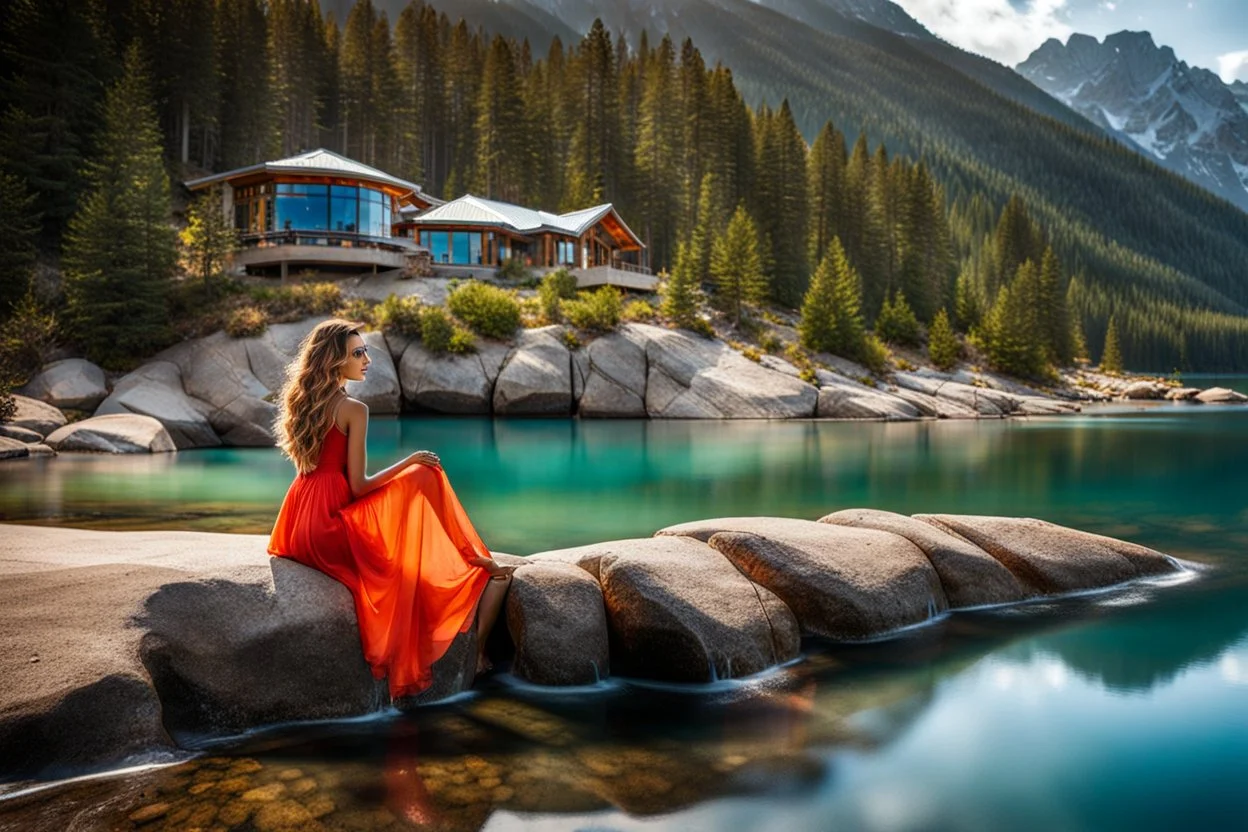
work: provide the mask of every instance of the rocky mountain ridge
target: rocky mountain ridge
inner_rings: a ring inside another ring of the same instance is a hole
[[[1089,35],[1073,34],[1065,44],[1051,38],[1016,67],[1019,73],[1096,124],[1130,141],[1157,162],[1248,211],[1248,85],[1240,82],[1228,86],[1214,72],[1180,61],[1169,46],[1158,46],[1148,32],[1123,31],[1107,36],[1101,43]]]

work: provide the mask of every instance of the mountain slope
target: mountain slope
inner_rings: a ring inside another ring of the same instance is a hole
[[[1051,38],[1018,66],[1018,71],[1058,99],[1095,122],[1120,133],[1161,164],[1244,209],[1248,209],[1248,113],[1232,88],[1224,84],[1213,72],[1178,61],[1170,47],[1157,47],[1149,33],[1124,31],[1106,37],[1103,44],[1086,35],[1073,34],[1065,45]]]

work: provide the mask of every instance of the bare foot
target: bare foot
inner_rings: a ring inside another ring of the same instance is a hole
[[[494,668],[492,664],[484,653],[478,655],[478,659],[476,669],[476,675],[481,675],[488,672]]]

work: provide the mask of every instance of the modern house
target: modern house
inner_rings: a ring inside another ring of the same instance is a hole
[[[427,209],[403,208],[395,233],[409,237],[430,251],[435,272],[450,273],[497,268],[513,257],[539,272],[565,266],[575,273],[581,286],[609,284],[651,291],[657,282],[644,263],[645,246],[610,203],[564,214],[555,214],[471,195],[467,195]]]
[[[420,186],[322,148],[280,160],[266,162],[189,181],[185,184],[192,193],[219,187],[223,212],[240,234],[241,248],[235,255],[234,268],[258,272],[278,271],[285,278],[289,268],[302,266],[356,270],[404,268],[412,257],[423,254],[413,239],[394,236],[394,225],[402,210],[420,211],[443,203],[423,192]]]
[[[658,283],[645,264],[645,246],[610,203],[565,214],[555,214],[468,195],[446,203],[423,192],[420,186],[323,148],[284,159],[266,162],[185,182],[192,193],[219,188],[223,213],[240,235],[241,247],[234,257],[234,269],[285,276],[292,267],[353,270],[408,269],[417,273],[466,274],[494,271],[512,257],[539,272],[561,267],[570,268],[581,286],[609,284],[649,291]]]

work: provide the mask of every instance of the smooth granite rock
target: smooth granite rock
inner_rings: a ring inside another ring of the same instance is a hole
[[[573,397],[570,353],[560,337],[564,330],[561,326],[553,325],[536,329],[521,330],[516,339],[516,345],[505,360],[494,385],[493,410],[498,415],[541,416],[566,416],[571,414],[573,407]]]
[[[179,365],[185,394],[208,404],[206,415],[214,430],[225,444],[240,446],[271,446],[274,441],[272,430],[277,410],[272,400],[276,394],[251,371],[248,339],[233,339],[222,331],[209,336],[177,345],[156,356],[157,360],[167,360]],[[271,354],[265,372],[272,376],[277,358]],[[258,347],[253,343],[250,347],[251,354],[257,354]]]
[[[584,350],[588,365],[584,390],[579,399],[580,416],[594,418],[644,418],[646,414],[646,396],[647,366],[644,334],[630,325],[596,339]]]
[[[213,408],[205,403],[187,396],[182,387],[181,372],[177,365],[168,361],[153,361],[128,374],[118,381],[112,393],[97,408],[95,415],[134,414],[156,418],[162,423],[179,449],[217,446],[221,443],[207,417]]]
[[[634,323],[633,330],[646,339],[647,377],[645,404],[648,415],[654,418],[749,418],[772,419],[807,418],[815,415],[818,393],[814,386],[747,359],[721,342],[707,340],[685,332]]]
[[[876,530],[838,526],[798,519],[763,517],[742,517],[704,520],[669,527],[657,533],[662,536],[682,536],[704,541],[723,554],[751,580],[775,593],[793,612],[805,633],[838,639],[865,639],[925,621],[949,607],[938,576],[922,550],[902,536]]]
[[[1161,553],[1130,543],[1029,518],[953,515],[915,515],[915,519],[928,523],[943,531],[961,537],[997,559],[1034,593],[1048,595],[1109,586],[1133,579],[1178,571],[1176,561]]]
[[[516,650],[511,672],[536,684],[557,686],[590,684],[606,678],[610,672],[607,622],[602,590],[596,579],[584,570],[568,563],[540,562],[525,563],[515,570],[506,603],[506,623]]]
[[[819,383],[817,414],[820,418],[847,419],[880,419],[888,421],[911,421],[926,415],[914,404],[901,398],[827,371],[819,370],[816,377]]]
[[[614,541],[530,556],[534,562],[553,561],[578,564],[600,580],[610,632],[610,656],[612,671],[623,675],[682,682],[702,682],[748,675],[795,657],[799,648],[799,627],[787,607],[769,591],[750,582],[718,552],[691,538],[654,538]]]
[[[68,422],[65,415],[58,409],[41,401],[14,393],[15,412],[13,417],[7,424],[33,431],[43,438]]]
[[[48,364],[20,390],[22,394],[42,401],[60,409],[93,410],[108,394],[107,384],[103,370],[93,363],[81,358],[70,358]]]
[[[40,443],[43,441],[43,436],[36,432],[27,428],[17,426],[5,423],[0,423],[0,437],[12,439],[25,444]]]
[[[153,417],[131,414],[113,414],[91,417],[59,428],[46,438],[47,445],[59,452],[78,451],[118,454],[171,452],[177,449],[167,429]]]
[[[22,441],[3,436],[0,436],[0,460],[18,459],[27,458],[30,454],[30,445]]]
[[[463,355],[433,355],[418,341],[413,341],[406,349],[399,364],[399,377],[404,398],[410,406],[437,412],[467,415],[485,415],[491,412],[494,384],[508,348],[491,343],[480,344],[477,352]]]
[[[908,372],[896,372],[893,377],[893,382],[899,387],[936,397],[950,400],[972,409],[981,416],[1002,416],[1013,412],[1017,407],[1017,398],[1010,394],[987,387],[979,387]]]
[[[1166,385],[1156,382],[1141,380],[1130,383],[1121,393],[1122,397],[1129,400],[1154,400],[1164,398],[1169,389]]]
[[[885,511],[866,509],[850,509],[831,514],[819,519],[822,523],[883,531],[904,537],[922,550],[937,572],[945,595],[952,609],[1021,601],[1035,594],[1001,563],[986,552],[962,538],[942,531],[932,525],[910,517]]]
[[[1227,388],[1216,387],[1204,390],[1196,395],[1195,399],[1203,403],[1240,403],[1248,401],[1248,396]]]

